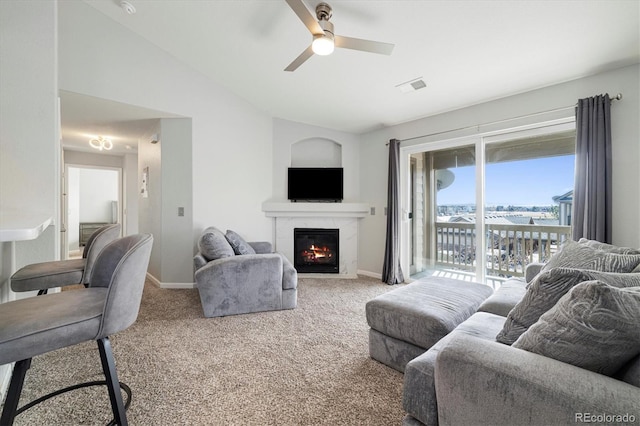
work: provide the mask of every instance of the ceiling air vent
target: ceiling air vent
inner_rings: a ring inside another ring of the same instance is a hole
[[[398,85],[396,86],[401,92],[406,93],[416,91],[418,90],[426,87],[426,83],[422,80],[422,76],[418,78],[414,79]]]

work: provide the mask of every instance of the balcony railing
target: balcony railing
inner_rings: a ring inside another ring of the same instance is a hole
[[[485,260],[487,275],[502,277],[523,276],[526,266],[533,262],[544,262],[558,250],[559,245],[571,236],[571,226],[559,226],[512,224],[485,224],[486,240],[486,256]],[[476,267],[476,242],[475,223],[436,222],[436,265],[451,268],[473,271]]]

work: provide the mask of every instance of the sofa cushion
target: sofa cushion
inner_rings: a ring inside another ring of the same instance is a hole
[[[235,232],[231,230],[227,230],[225,236],[225,237],[233,249],[234,253],[238,255],[257,254],[253,247],[246,242],[240,235]]]
[[[578,284],[547,312],[516,341],[512,346],[603,374],[611,375],[618,371],[621,367],[640,352],[640,287],[619,288],[608,285],[600,281],[594,280]]]
[[[506,317],[509,313],[523,297],[526,291],[526,283],[523,278],[511,278],[503,283],[491,296],[482,303],[478,309],[478,312],[487,312]]]
[[[584,244],[590,247],[595,249],[600,250],[611,253],[622,254],[640,254],[640,249],[633,248],[627,247],[621,247],[605,243],[600,242],[595,240],[590,240],[585,238],[582,238],[578,241],[580,244]]]
[[[580,269],[586,269],[607,272],[630,272],[640,264],[640,254],[621,254],[604,251],[592,247],[587,244],[583,244],[570,240],[564,243],[559,251],[552,256],[542,269],[541,272],[547,271],[553,268],[560,267],[566,267]]]
[[[198,242],[199,250],[203,257],[209,261],[215,260],[221,258],[234,256],[235,254],[233,249],[222,232],[214,227],[210,227],[205,229]]]
[[[537,322],[541,315],[553,307],[563,295],[576,285],[584,281],[599,280],[616,287],[627,287],[640,286],[640,274],[633,273],[613,273],[567,268],[554,268],[537,275],[529,285],[522,299],[508,314],[503,328],[496,337],[497,341],[509,345],[513,343],[532,325]]]

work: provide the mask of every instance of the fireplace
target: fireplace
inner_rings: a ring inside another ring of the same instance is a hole
[[[339,229],[309,228],[294,228],[294,266],[299,273],[339,273]]]

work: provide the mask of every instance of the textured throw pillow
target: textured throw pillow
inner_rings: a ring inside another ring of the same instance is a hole
[[[633,248],[627,247],[621,247],[605,243],[600,242],[595,240],[590,240],[585,238],[581,238],[577,243],[583,244],[595,249],[600,250],[611,253],[622,254],[640,254],[640,249]]]
[[[586,244],[582,244],[569,240],[564,243],[559,251],[553,255],[541,270],[543,272],[558,267],[566,267],[580,269],[596,270],[606,272],[630,272],[640,264],[640,254],[624,254],[612,253],[596,249]]]
[[[535,324],[515,342],[513,346],[602,374],[613,375],[626,363],[640,352],[640,287],[620,288],[613,287],[599,281],[588,281],[577,285]]]
[[[227,230],[225,236],[227,240],[230,244],[236,254],[239,255],[256,254],[256,253],[252,246],[247,243],[240,235],[231,230]]]
[[[215,260],[221,258],[234,256],[235,254],[233,249],[221,231],[214,227],[205,229],[198,242],[198,246],[201,254],[209,261]]]
[[[613,273],[567,268],[554,268],[547,271],[542,272],[535,277],[529,285],[525,294],[522,299],[508,314],[502,329],[496,337],[497,341],[506,344],[511,345],[530,327],[539,320],[540,316],[549,310],[570,290],[575,286],[585,281],[598,280],[615,287],[631,287],[640,286],[640,274],[622,273]]]

